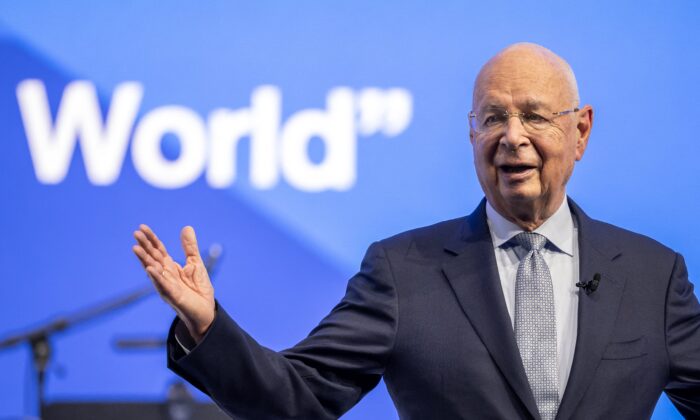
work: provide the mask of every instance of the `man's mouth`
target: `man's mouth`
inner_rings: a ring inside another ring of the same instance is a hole
[[[531,169],[535,169],[535,166],[529,165],[502,165],[499,167],[503,172],[511,174],[516,174],[523,173]]]

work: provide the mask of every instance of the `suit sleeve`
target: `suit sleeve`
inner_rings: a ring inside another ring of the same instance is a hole
[[[666,393],[679,411],[687,418],[700,418],[700,305],[693,291],[693,285],[688,279],[688,273],[682,256],[677,254],[667,293],[666,306],[666,341],[670,364],[670,370],[671,380],[667,386]]]
[[[218,306],[215,321],[201,342],[186,354],[174,338],[178,320],[173,323],[168,339],[168,367],[210,396],[226,412],[236,418],[293,419],[327,419],[338,418],[355,404],[379,382],[392,349],[398,323],[397,294],[392,273],[384,249],[376,242],[368,250],[359,272],[349,281],[345,295],[341,301],[304,340],[292,348],[277,353],[259,344],[235,323],[222,308]]]

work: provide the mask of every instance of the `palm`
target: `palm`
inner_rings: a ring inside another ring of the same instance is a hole
[[[174,309],[187,326],[193,336],[197,338],[202,336],[213,320],[214,316],[214,292],[207,272],[198,250],[196,238],[194,231],[191,227],[184,227],[181,233],[182,246],[186,256],[186,262],[184,267],[173,260],[163,244],[148,226],[143,225],[133,234],[138,243],[133,249],[152,280],[154,285],[162,298]]]
[[[172,289],[170,294],[163,296],[169,304],[173,305],[196,306],[207,301],[213,297],[213,290],[205,268],[201,261],[197,261],[193,258],[188,258],[184,267],[167,257],[169,261],[165,264],[164,269],[167,273],[166,278],[171,278],[176,280],[172,282]]]

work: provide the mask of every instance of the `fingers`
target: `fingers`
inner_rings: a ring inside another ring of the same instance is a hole
[[[152,267],[158,271],[163,271],[163,266],[146,252],[142,246],[138,245],[133,245],[132,249],[134,253],[138,258],[142,265],[144,269],[148,270],[148,267]]]
[[[167,251],[162,243],[146,225],[141,225],[139,230],[135,231],[133,235],[143,250],[153,259],[163,265],[165,265],[168,257]]]
[[[140,229],[134,232],[134,236],[138,244],[132,249],[145,268],[152,266],[159,272],[165,270],[170,272],[175,277],[179,277],[180,266],[169,256],[163,244],[148,226],[144,225],[140,225]]]
[[[193,257],[201,261],[201,258],[198,247],[196,237],[194,230],[191,226],[185,226],[181,232],[181,241],[183,249],[187,258]]]
[[[159,251],[164,255],[168,254],[167,250],[162,242],[153,231],[152,231],[150,227],[142,223],[139,227],[140,230],[150,242],[153,246],[155,248]]]
[[[159,294],[165,298],[172,301],[177,291],[176,283],[177,281],[169,270],[156,261],[139,245],[135,245],[132,249],[140,261]]]

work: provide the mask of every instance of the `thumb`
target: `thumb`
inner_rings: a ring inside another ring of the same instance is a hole
[[[181,239],[182,247],[185,253],[186,258],[194,257],[201,260],[196,237],[194,229],[190,226],[185,226],[182,230],[180,235]]]

